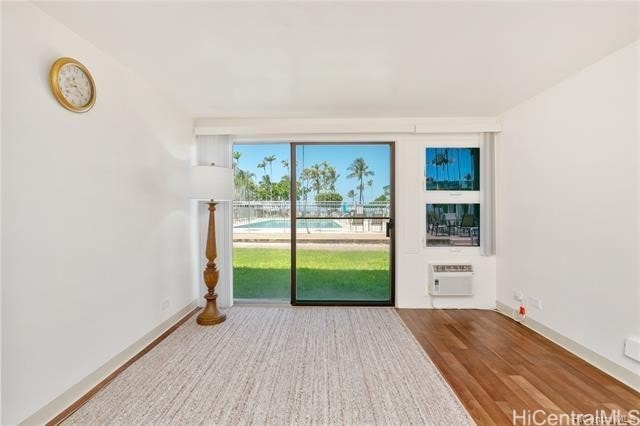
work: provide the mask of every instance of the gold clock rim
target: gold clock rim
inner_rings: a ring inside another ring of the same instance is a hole
[[[95,83],[91,74],[85,66],[74,58],[66,57],[60,57],[51,66],[49,77],[50,77],[50,85],[55,98],[63,107],[70,111],[80,113],[89,111],[95,103],[96,97],[96,92]],[[62,67],[68,64],[73,64],[77,66],[85,73],[89,80],[92,90],[92,94],[88,103],[82,106],[78,107],[68,102],[63,95],[60,87],[58,83],[58,75]]]

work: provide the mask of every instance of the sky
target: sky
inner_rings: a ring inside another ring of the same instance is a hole
[[[390,184],[390,146],[385,144],[371,145],[357,145],[341,144],[339,145],[298,145],[297,157],[298,163],[298,176],[303,168],[326,161],[337,170],[340,176],[336,183],[336,191],[342,195],[347,202],[346,194],[353,189],[357,195],[356,187],[359,183],[356,178],[346,179],[349,172],[347,168],[355,158],[362,157],[375,175],[365,179],[365,186],[367,180],[373,179],[373,187],[365,187],[364,196],[365,202],[371,201],[383,194],[383,187]],[[280,161],[285,160],[289,161],[290,153],[290,146],[287,142],[279,144],[258,144],[250,145],[240,144],[234,145],[234,151],[242,153],[238,163],[240,168],[254,173],[258,182],[264,173],[262,169],[255,166],[270,155],[274,155],[278,158],[273,163],[273,181],[279,181],[281,177],[288,173]],[[269,166],[266,173],[269,174]]]

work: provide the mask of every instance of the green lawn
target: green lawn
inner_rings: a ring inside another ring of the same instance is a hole
[[[298,249],[298,258],[297,295],[299,300],[389,300],[389,253],[385,251],[341,251]],[[290,299],[290,249],[234,248],[234,298],[253,298],[266,299],[271,298]]]

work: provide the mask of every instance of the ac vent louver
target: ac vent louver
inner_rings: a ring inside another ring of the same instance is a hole
[[[473,266],[470,264],[434,264],[433,267],[434,272],[438,273],[445,272],[473,272]]]

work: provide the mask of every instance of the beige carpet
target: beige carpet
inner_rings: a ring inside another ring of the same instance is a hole
[[[67,424],[347,424],[403,424],[463,425],[472,423],[467,413],[437,370],[392,308],[322,307],[241,307],[231,308],[226,323],[211,327],[196,326],[194,317],[130,367],[68,419]]]

